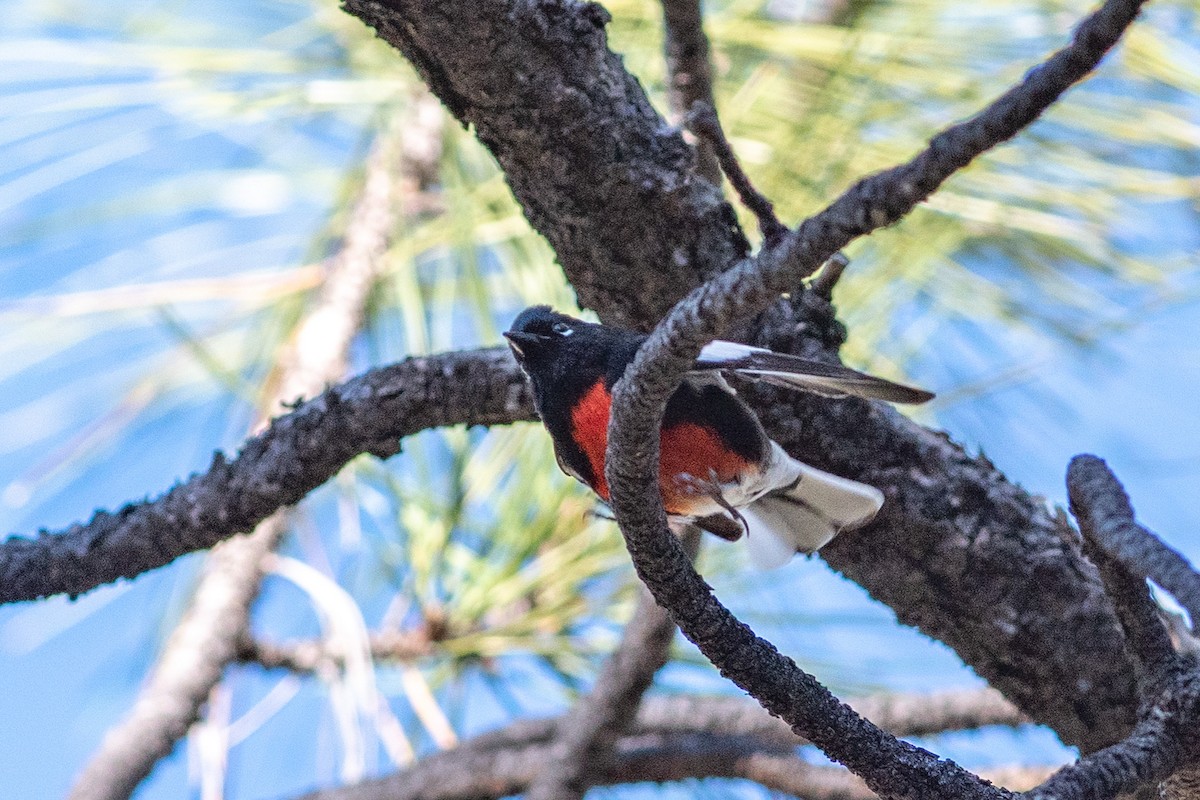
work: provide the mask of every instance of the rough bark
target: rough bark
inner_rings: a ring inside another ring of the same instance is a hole
[[[710,184],[695,178],[691,158],[681,140],[650,107],[638,85],[606,47],[602,28],[607,15],[598,6],[573,2],[441,4],[350,1],[346,5],[413,61],[461,123],[473,125],[496,156],[532,224],[552,243],[583,305],[596,309],[606,321],[647,328],[690,288],[736,262],[746,243]],[[1131,665],[1120,644],[1115,619],[1094,571],[1075,550],[1062,544],[1059,527],[1037,499],[1015,486],[984,459],[972,457],[944,437],[864,404],[791,399],[781,406],[756,405],[771,430],[793,453],[819,465],[882,486],[892,502],[878,523],[830,547],[829,562],[896,609],[901,619],[948,643],[974,668],[1068,741],[1089,750],[1117,740],[1131,728],[1136,704]],[[826,309],[799,291],[794,304],[777,306],[766,327],[776,340],[790,342],[792,350],[831,353],[842,338]],[[897,218],[891,206],[868,203],[876,215],[821,233],[822,241]],[[951,142],[940,136],[931,150],[941,154]],[[1009,120],[1028,115],[1028,107],[1007,111]]]
[[[0,544],[0,603],[32,600],[58,593],[76,595],[121,578],[131,578],[254,527],[281,507],[293,504],[337,473],[349,460],[366,452],[384,459],[400,451],[400,438],[431,428],[457,424],[492,425],[536,418],[527,384],[506,347],[414,358],[371,371],[327,390],[276,419],[263,432],[247,441],[233,460],[218,452],[206,473],[194,475],[155,499],[129,504],[114,512],[100,511],[88,521],[60,531],[40,531],[36,538],[11,537]]]
[[[470,125],[499,162],[528,219],[551,243],[583,306],[596,309],[607,322],[647,328],[692,287],[745,254],[747,245],[717,187],[694,174],[695,153],[652,107],[639,83],[606,46],[604,27],[610,16],[600,5],[570,1],[490,0],[468,3],[426,3],[415,0],[346,0],[345,8],[371,26],[414,64],[439,98],[463,125]]]

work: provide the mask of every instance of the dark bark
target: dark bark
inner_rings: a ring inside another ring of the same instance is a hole
[[[1130,502],[1123,488],[1101,459],[1086,454],[1073,458],[1068,474],[1068,485],[1071,491],[1072,510],[1090,532],[1089,537],[1106,556],[1116,561],[1142,581],[1149,578],[1172,594],[1188,613],[1195,625],[1200,618],[1200,575],[1180,553],[1167,545],[1157,536],[1136,522]]]
[[[469,3],[427,3],[416,0],[346,0],[345,7],[408,57],[450,111],[492,151],[531,223],[549,240],[584,306],[597,310],[606,322],[644,328],[655,321],[693,286],[744,255],[748,246],[718,188],[694,173],[695,153],[652,107],[639,83],[606,46],[604,27],[610,15],[599,5],[568,0],[481,0]]]
[[[746,245],[710,183],[694,178],[691,158],[604,44],[602,9],[576,2],[439,4],[350,2],[346,5],[415,62],[447,106],[493,150],[532,223],[552,244],[583,305],[595,308],[605,320],[647,328],[690,288],[735,262]],[[1116,621],[1093,568],[1061,540],[1059,527],[1038,499],[1015,486],[984,459],[971,457],[943,436],[861,403],[831,403],[765,393],[757,407],[772,434],[800,458],[883,487],[891,500],[880,522],[829,547],[829,562],[897,610],[900,619],[953,646],[968,664],[1068,741],[1091,750],[1120,739],[1133,724],[1136,701],[1131,665],[1118,637]],[[809,354],[834,353],[843,335],[825,304],[799,291],[792,305],[781,304],[760,322],[772,340]],[[1045,86],[1090,68],[1072,53],[1032,74],[1034,105],[1008,103],[983,121],[984,136],[1004,138],[1002,127],[1023,124],[1055,94]],[[855,188],[856,207],[835,228],[822,228],[810,257],[865,227],[895,220],[894,202],[874,197],[869,183]],[[962,161],[953,151],[979,137],[979,125],[940,136],[922,163],[934,161],[941,173]],[[925,182],[897,175],[909,204],[929,188]],[[1086,35],[1111,38],[1111,24]],[[783,288],[798,286],[799,274],[792,273]]]
[[[672,615],[681,630],[721,672],[824,751],[862,777],[873,790],[885,797],[916,798],[945,795],[984,798],[1004,796],[962,769],[889,736],[851,712],[814,679],[728,612],[686,561],[677,542],[669,535],[657,485],[657,433],[666,401],[703,346],[749,314],[757,313],[856,237],[896,221],[941,185],[947,177],[989,148],[1012,137],[1094,67],[1135,18],[1142,4],[1136,0],[1111,0],[1080,25],[1071,44],[1054,55],[978,115],[939,134],[911,161],[864,179],[777,244],[717,276],[685,298],[654,331],[614,390],[606,466],[612,504],[640,578]],[[869,403],[856,403],[862,414],[871,413]],[[945,496],[940,473],[934,481]],[[1118,632],[1110,627],[1111,640],[1120,641]],[[1055,690],[1071,685],[1068,675]]]
[[[491,425],[535,418],[527,384],[506,347],[411,359],[369,372],[329,389],[273,421],[267,429],[247,442],[232,461],[217,453],[208,471],[191,477],[155,499],[127,505],[114,513],[101,510],[90,520],[56,532],[40,531],[36,538],[11,537],[0,544],[0,603],[31,600],[57,593],[80,594],[105,583],[134,576],[163,565],[186,553],[207,548],[237,533],[248,531],[281,507],[293,504],[334,475],[351,459],[365,452],[384,458],[400,451],[400,438],[433,427],[457,424]]]

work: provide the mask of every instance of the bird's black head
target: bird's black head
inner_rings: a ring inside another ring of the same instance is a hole
[[[640,337],[630,332],[580,320],[554,311],[549,306],[540,305],[527,308],[514,321],[510,330],[504,333],[518,362],[535,385],[535,393],[556,386],[554,391],[572,393],[576,384],[591,385],[596,379],[614,372],[613,381],[623,372],[625,364],[635,351]]]
[[[569,316],[555,312],[548,305],[537,305],[526,309],[514,321],[510,330],[504,333],[517,360],[527,371],[532,372],[564,352],[570,338],[585,328],[596,327]]]
[[[533,384],[535,401],[543,418],[549,425],[554,417],[568,414],[573,401],[603,379],[608,387],[617,381],[645,336],[634,332],[583,321],[554,311],[547,305],[531,306],[516,317],[509,331],[504,333],[518,362]]]

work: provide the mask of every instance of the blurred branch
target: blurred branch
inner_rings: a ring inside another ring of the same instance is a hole
[[[735,321],[761,311],[852,240],[898,220],[979,154],[1014,136],[1100,61],[1138,14],[1140,0],[1111,0],[1080,24],[1072,41],[977,115],[936,135],[928,148],[907,163],[864,179],[775,245],[720,274],[682,300],[656,328],[614,389],[606,465],[612,505],[639,576],[689,639],[728,678],[886,798],[920,798],[951,795],[960,798],[1000,798],[1008,796],[957,765],[889,735],[847,708],[813,677],[734,617],[713,595],[669,532],[657,483],[657,434],[666,402],[703,345],[723,333]],[[1083,780],[1061,797],[1083,797],[1091,787]],[[1080,765],[1080,771],[1099,782],[1105,771]],[[1143,777],[1136,769],[1121,775],[1128,782]]]
[[[285,669],[299,673],[315,673],[328,664],[339,666],[344,660],[344,655],[334,651],[321,640],[305,640],[282,643],[273,643],[253,638],[244,631],[237,644],[234,660],[246,663],[255,663],[267,669]],[[369,646],[372,660],[382,662],[410,662],[435,653],[435,641],[425,629],[412,631],[377,633],[370,637]]]
[[[667,662],[676,627],[667,614],[640,585],[638,600],[633,616],[626,626],[617,649],[607,660],[590,692],[576,703],[556,727],[556,742],[551,759],[543,767],[529,787],[527,800],[569,800],[583,797],[591,782],[591,776],[611,762],[617,738],[632,725],[643,696],[651,684],[654,676]],[[700,545],[700,530],[688,525],[681,536],[690,561],[694,561]]]
[[[815,767],[795,757],[793,748],[804,743],[779,720],[771,717],[755,704],[735,697],[647,698],[629,735],[615,740],[612,758],[588,773],[592,785],[736,776],[803,798],[875,798],[862,782],[841,768]],[[518,722],[467,741],[454,750],[427,757],[408,770],[375,781],[314,793],[306,800],[402,800],[409,797],[434,798],[496,797],[525,792],[554,756],[555,745],[548,744],[565,717],[548,720]],[[867,713],[880,712],[880,723],[900,735],[919,735],[966,727],[1020,722],[1020,716],[991,689],[919,695],[874,696],[854,703]],[[1016,788],[1028,788],[1047,776],[1047,767],[998,769],[984,774],[987,779]],[[942,717],[947,727],[939,727],[938,710],[955,709]]]
[[[73,800],[115,800],[129,797],[160,759],[166,756],[194,722],[235,652],[249,619],[249,608],[260,587],[264,557],[276,547],[289,528],[285,512],[277,511],[257,526],[252,534],[222,543],[208,559],[191,603],[169,640],[128,717],[111,729],[77,779],[70,795]],[[362,191],[351,213],[341,245],[312,304],[277,361],[275,386],[269,405],[273,407],[299,396],[319,392],[325,384],[346,372],[349,347],[361,325],[368,296],[382,270],[388,242],[397,221],[393,171],[400,126],[380,136],[368,160]]]
[[[703,26],[703,16],[700,0],[662,0],[664,27],[664,47],[668,79],[668,101],[673,117],[683,120],[698,102],[715,108],[709,41]],[[700,137],[696,149],[696,172],[716,186],[720,186],[721,172],[710,141]]]
[[[1016,726],[1030,723],[1028,717],[992,688],[982,688],[923,693],[882,693],[846,700],[848,706],[895,736],[924,736],[990,726]],[[750,737],[781,747],[794,747],[807,743],[786,722],[765,712],[758,703],[739,697],[680,695],[647,697],[629,717],[632,723],[622,730],[635,735],[704,732]],[[257,663],[266,668],[286,668],[299,672],[313,672],[326,663],[338,664],[339,656],[317,639],[277,646],[243,639],[239,644],[238,660]],[[471,747],[496,748],[548,742],[558,734],[566,717],[519,721],[471,740]],[[437,651],[423,630],[371,636],[371,651],[375,659],[409,661]]]

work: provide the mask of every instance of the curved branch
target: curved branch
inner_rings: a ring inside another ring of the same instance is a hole
[[[1111,0],[1080,25],[1072,42],[978,115],[941,133],[912,161],[859,182],[830,206],[756,259],[745,260],[692,293],[657,327],[614,390],[606,464],[613,508],[639,575],[689,639],[727,676],[833,758],[847,765],[883,797],[952,796],[963,798],[1005,796],[960,768],[890,736],[851,712],[823,687],[727,611],[693,570],[669,531],[657,485],[658,429],[666,401],[704,344],[721,334],[730,323],[758,312],[853,239],[899,219],[952,174],[982,152],[1016,134],[1099,62],[1137,15],[1141,0]]]
[[[1141,580],[1150,579],[1171,593],[1179,604],[1187,610],[1195,626],[1200,618],[1200,575],[1182,554],[1167,545],[1154,533],[1137,523],[1127,495],[1103,460],[1091,455],[1080,455],[1071,460],[1067,478],[1072,510],[1085,533],[1108,557],[1117,561]]]
[[[499,0],[466,4],[352,0],[346,5],[415,63],[460,121],[477,126],[482,141],[496,156],[532,224],[551,242],[583,305],[596,309],[605,321],[646,329],[689,289],[736,262],[746,251],[745,240],[713,186],[692,176],[693,162],[666,122],[651,109],[635,79],[624,71],[599,32],[606,13],[592,5],[564,0],[534,3]],[[1065,527],[1045,510],[1044,501],[1013,484],[985,458],[972,456],[942,434],[918,426],[888,408],[765,392],[749,395],[770,434],[793,454],[815,465],[881,487],[889,497],[877,525],[839,538],[822,551],[830,564],[896,610],[899,619],[954,647],[963,660],[1036,719],[1053,727],[1065,741],[1089,752],[1122,738],[1134,724],[1137,700],[1130,661],[1117,634],[1118,624],[1095,571],[1062,537]],[[845,336],[826,301],[800,290],[757,320],[745,317],[743,330],[763,333],[761,343],[785,351],[831,358]]]
[[[505,347],[416,358],[371,371],[330,389],[272,421],[266,430],[247,441],[233,461],[216,452],[209,470],[184,481],[155,499],[127,505],[115,512],[100,511],[90,520],[57,532],[40,531],[36,538],[11,537],[0,544],[0,603],[31,600],[62,592],[77,595],[121,578],[130,578],[252,528],[279,509],[295,503],[338,471],[351,459],[366,452],[384,458],[400,451],[399,439],[429,428],[458,424],[489,425],[536,419],[525,379]]]

